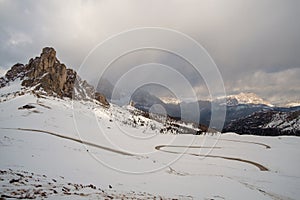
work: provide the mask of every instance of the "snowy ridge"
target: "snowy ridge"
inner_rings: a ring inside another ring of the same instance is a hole
[[[264,100],[260,97],[257,95],[253,93],[243,93],[243,92],[236,95],[229,95],[225,97],[221,97],[213,101],[217,102],[221,100],[219,99],[226,99],[226,104],[229,106],[234,106],[240,104],[251,104],[266,105],[271,107],[275,106],[269,102]]]
[[[284,135],[293,135],[300,136],[300,120],[299,122],[300,116],[300,109],[291,110],[287,110],[287,111],[278,109],[280,110],[264,110],[253,113],[247,116],[233,121],[228,124],[224,131],[233,131],[240,134],[252,134],[273,136]]]
[[[267,128],[278,128],[285,132],[285,131],[289,131],[296,130],[300,131],[300,112],[295,112],[294,117],[290,114],[288,113],[277,113],[275,114],[270,122],[263,127]]]
[[[160,97],[160,101],[161,99],[164,103],[169,104],[180,104],[182,101],[176,98],[170,97]]]
[[[293,107],[300,106],[300,102],[292,102],[285,105],[287,107]]]

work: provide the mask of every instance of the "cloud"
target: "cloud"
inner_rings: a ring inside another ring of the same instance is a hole
[[[288,91],[283,94],[288,98],[292,97],[296,89],[288,83],[294,82],[298,83],[295,76],[287,73],[290,71],[297,72],[300,67],[300,25],[298,21],[300,10],[300,1],[294,0],[255,0],[244,2],[237,0],[220,1],[216,0],[185,1],[173,0],[162,1],[158,0],[150,1],[143,0],[119,1],[66,0],[66,1],[1,0],[0,5],[0,66],[8,68],[17,62],[27,63],[30,58],[38,55],[44,46],[52,46],[56,48],[59,59],[64,62],[70,67],[78,69],[88,52],[96,45],[112,35],[133,28],[147,26],[163,27],[177,30],[187,34],[196,40],[205,47],[219,67],[225,83],[227,92],[231,93],[250,89],[263,95],[268,99],[279,101],[282,97],[280,91]],[[200,91],[203,83],[195,78],[191,77],[192,84]],[[270,82],[278,84],[278,87],[269,87],[269,81],[261,82],[259,78],[268,79],[272,77]],[[128,67],[138,59],[142,62],[148,60],[134,57],[132,61],[128,61]],[[162,54],[153,59],[168,62],[169,57],[162,58]],[[183,45],[174,43],[179,49]],[[186,71],[187,75],[193,71]],[[285,74],[287,78],[280,78]],[[281,80],[280,85],[276,80]]]
[[[22,33],[18,33],[14,34],[11,34],[9,40],[7,42],[6,46],[17,46],[26,45],[28,43],[32,43],[32,39],[26,35]]]
[[[288,100],[293,101],[299,101],[300,97],[300,87],[299,89],[300,81],[300,68],[294,68],[272,73],[270,73],[263,71],[258,71],[252,74],[246,75],[248,76],[238,77],[235,81],[227,82],[226,87],[231,88],[232,93],[237,93],[243,91],[254,92],[258,94],[262,97],[271,101],[279,104]]]

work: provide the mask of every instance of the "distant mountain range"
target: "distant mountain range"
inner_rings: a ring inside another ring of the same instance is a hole
[[[251,104],[262,105],[266,105],[271,107],[275,106],[269,102],[264,100],[260,97],[257,95],[253,93],[243,93],[243,92],[236,95],[229,95],[225,97],[222,97],[223,99],[225,98],[226,100],[226,104],[229,106],[233,106],[241,104]],[[218,102],[221,98],[214,100],[214,102]]]
[[[235,132],[241,134],[268,135],[300,135],[300,106],[288,107],[277,107],[259,97],[259,96],[253,93],[243,93],[236,95],[227,96],[225,100],[220,98],[212,101],[206,101],[200,100],[196,102],[180,102],[175,99],[161,99],[145,91],[138,91],[131,97],[135,107],[146,112],[155,104],[159,104],[163,106],[169,116],[175,119],[181,119],[181,111],[180,107],[184,107],[185,116],[187,112],[190,118],[181,120],[189,121],[209,126],[211,118],[211,110],[213,105],[218,111],[218,108],[223,110],[225,101],[226,115],[223,132]],[[199,121],[193,121],[195,113],[194,108],[198,105],[200,112],[200,117]]]

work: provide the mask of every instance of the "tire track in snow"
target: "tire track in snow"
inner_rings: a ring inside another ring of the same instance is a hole
[[[218,140],[226,141],[237,142],[242,143],[246,143],[260,145],[266,147],[266,149],[271,149],[271,146],[268,145],[263,143],[256,142],[244,141],[240,140],[226,139],[220,139]]]
[[[0,128],[3,129],[12,130],[16,130],[32,132],[38,132],[47,134],[61,138],[69,140],[83,144],[101,149],[107,151],[123,155],[131,156],[135,156],[136,155],[127,152],[114,149],[96,144],[78,139],[67,136],[61,135],[60,134],[48,131],[36,129],[18,128]],[[243,159],[239,158],[222,156],[214,155],[197,154],[193,153],[184,153],[186,154],[195,156],[199,156],[215,158],[219,158],[228,160],[232,160],[250,164],[254,165],[262,171],[269,171],[269,169],[262,165],[253,161]],[[163,150],[162,148],[170,147],[189,148],[222,148],[220,147],[211,147],[193,146],[171,145],[159,145],[154,148],[157,150],[164,152],[176,154],[181,154],[182,152],[171,151],[167,150]],[[231,140],[229,141],[240,142],[251,143],[253,142],[242,141],[236,140],[238,141]],[[259,143],[253,143],[256,144],[264,145],[266,144]],[[265,148],[270,148],[267,144]]]
[[[74,138],[67,136],[66,136],[56,133],[48,131],[36,129],[18,128],[2,128],[0,129],[13,130],[25,131],[32,132],[38,132],[47,134],[61,138],[68,140],[69,140],[80,143],[86,145],[98,148],[103,150],[108,151],[119,154],[124,155],[131,156],[135,156],[135,155],[124,151],[118,150],[103,146],[89,142]]]
[[[234,157],[230,157],[214,155],[199,154],[193,153],[183,153],[184,154],[195,156],[200,156],[204,157],[217,158],[228,160],[238,161],[241,162],[253,165],[258,168],[259,168],[260,171],[269,171],[269,169],[264,166],[263,165],[256,162],[244,159]],[[178,154],[183,154],[181,153],[183,152],[172,151],[168,150],[164,150],[163,148],[170,147],[176,147],[183,148],[181,147],[190,148],[189,146],[171,145],[159,145],[155,147],[155,149],[160,151],[169,153]],[[215,147],[208,147],[194,146],[190,146],[193,148],[217,148]]]

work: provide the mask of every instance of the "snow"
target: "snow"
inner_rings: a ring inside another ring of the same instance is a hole
[[[183,102],[179,99],[171,97],[160,97],[160,101],[161,99],[164,103],[169,104],[179,104]]]
[[[21,85],[21,81],[19,78],[11,82],[9,82],[7,86],[0,88],[0,94],[7,94],[5,95],[9,94],[14,93],[21,90],[22,86]]]
[[[300,116],[297,117],[297,118],[290,120],[288,120],[288,114],[286,113],[278,113],[274,115],[273,118],[270,123],[266,124],[265,127],[266,128],[272,128],[274,127],[283,129],[284,131],[293,130],[300,130]]]
[[[147,198],[208,199],[297,199],[300,195],[300,151],[299,147],[300,137],[279,137],[241,136],[233,133],[209,135],[185,135],[159,134],[159,130],[163,125],[153,120],[140,116],[134,115],[134,108],[127,109],[112,105],[108,108],[104,108],[90,101],[72,101],[68,99],[60,99],[52,97],[38,98],[30,93],[5,100],[0,103],[0,171],[0,194],[17,196],[14,192],[23,190],[27,192],[17,195],[33,194],[34,189],[41,189],[35,196],[41,198],[42,193],[51,199],[103,199],[111,197],[119,199],[124,198],[134,198],[143,199]],[[254,164],[246,161],[250,161],[259,164],[268,169],[268,171],[263,170]],[[31,109],[18,109],[25,105],[35,106]],[[134,125],[133,119],[144,121]],[[21,178],[17,182],[9,183],[9,181]],[[63,191],[63,187],[67,187],[69,192]],[[84,186],[76,189],[76,184]],[[90,183],[97,188],[91,188]],[[55,185],[57,195],[53,190]],[[25,176],[20,178],[19,174]]]
[[[0,66],[0,77],[3,77],[6,73],[8,70]]]
[[[275,107],[269,102],[264,100],[256,94],[254,93],[249,93],[251,92],[245,93],[244,92],[234,95],[228,95],[225,97],[220,97],[215,100],[217,102],[225,98],[226,100],[227,105],[245,104],[256,104],[260,105],[262,104],[266,105],[270,107]]]
[[[300,106],[300,102],[291,102],[289,103],[288,103],[284,106],[287,107],[295,107]]]

